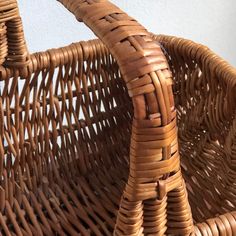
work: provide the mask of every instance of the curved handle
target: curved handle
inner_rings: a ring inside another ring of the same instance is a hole
[[[130,150],[130,172],[120,205],[114,235],[133,235],[152,234],[162,235],[166,233],[168,220],[168,234],[180,235],[189,235],[193,230],[193,225],[190,208],[188,202],[184,181],[181,174],[177,138],[176,115],[172,90],[172,77],[165,57],[158,43],[153,40],[145,28],[107,0],[58,0],[75,15],[78,20],[84,22],[102,40],[118,63],[134,106],[134,116]],[[18,19],[18,28],[8,28],[8,39],[15,38],[12,36],[19,36],[18,45],[10,48],[18,55],[26,54],[22,30],[18,16],[6,22],[7,25]],[[174,202],[178,208],[171,207],[167,209],[167,195],[170,203]],[[6,62],[10,61],[15,62],[9,51]],[[4,0],[4,2],[12,2],[15,8],[15,0]],[[23,49],[19,53],[15,49]]]
[[[130,171],[128,181],[126,185],[120,205],[114,235],[129,235],[156,234],[161,235],[165,234],[166,228],[165,222],[169,221],[167,233],[178,235],[189,235],[193,230],[193,225],[191,211],[188,202],[184,181],[181,175],[177,139],[176,118],[172,88],[171,74],[165,57],[159,45],[153,41],[146,29],[137,22],[111,3],[105,0],[59,0],[62,4],[74,14],[79,21],[83,21],[104,43],[117,61],[129,92],[130,97],[132,97],[134,109],[134,117],[131,141],[130,154]],[[178,207],[169,211],[167,209],[167,192],[168,194],[168,200],[175,203]]]
[[[0,5],[0,10],[1,14],[0,15],[0,65],[4,65],[8,67],[14,66],[15,67],[25,67],[29,62],[29,54],[25,42],[23,30],[21,16],[20,18],[17,2],[16,0],[1,0]]]
[[[139,95],[147,94],[160,90],[158,95],[160,99],[157,106],[160,108],[160,113],[156,111],[156,116],[160,116],[162,125],[167,125],[173,118],[173,113],[174,106],[172,94],[170,93],[171,85],[171,74],[169,70],[168,64],[163,53],[159,45],[151,39],[147,30],[136,21],[113,4],[106,0],[57,0],[60,2],[75,15],[78,20],[84,22],[103,42],[107,46],[119,65],[124,79],[127,85],[129,91],[129,95],[134,99],[135,113],[135,119],[147,119],[149,116],[154,117],[154,110],[147,109],[145,100],[140,98],[138,100]],[[159,76],[153,73],[158,71],[165,71],[165,74],[161,81],[157,82]],[[154,106],[154,100],[147,105]]]

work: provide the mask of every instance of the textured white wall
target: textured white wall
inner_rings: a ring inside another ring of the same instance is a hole
[[[236,21],[236,0],[111,0],[117,5],[139,21],[149,30],[158,34],[166,34],[184,37],[206,45],[231,63],[236,67],[236,31],[235,27]],[[24,0],[18,0],[25,28],[25,33],[29,49],[32,52],[44,50],[54,47],[58,47],[82,40],[94,38],[93,33],[82,24],[77,22],[73,16],[67,11],[55,0],[32,0],[28,1]]]

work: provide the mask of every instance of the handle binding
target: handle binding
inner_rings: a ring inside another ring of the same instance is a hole
[[[18,5],[16,0],[1,0],[0,7],[0,13],[1,11],[0,18],[0,65],[3,65],[7,67],[20,67],[18,68],[25,67],[29,62],[29,55],[25,41],[23,29],[22,22],[21,18],[19,14]]]

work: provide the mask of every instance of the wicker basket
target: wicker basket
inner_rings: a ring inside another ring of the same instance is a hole
[[[186,40],[173,37],[152,35],[133,19],[112,4],[105,0],[59,0],[81,21],[85,22],[101,40],[96,40],[78,43],[58,49],[53,49],[46,52],[29,55],[25,42],[16,0],[1,0],[0,5],[0,78],[2,86],[0,100],[0,231],[1,235],[120,235],[134,236],[145,235],[201,235],[207,236],[236,235],[236,212],[233,212],[236,201],[235,193],[236,137],[235,105],[236,97],[236,71],[205,47]]]

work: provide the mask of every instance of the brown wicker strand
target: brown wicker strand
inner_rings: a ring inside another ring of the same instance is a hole
[[[191,41],[168,36],[156,36],[151,34],[135,20],[106,0],[60,0],[79,20],[84,22],[102,39],[72,44],[66,47],[28,55],[24,41],[22,25],[16,0],[5,0],[0,3],[1,14],[0,19],[0,79],[2,87],[0,97],[0,235],[7,235],[129,235],[185,235],[214,236],[235,234],[236,220],[234,211],[236,206],[235,185],[236,122],[235,117],[236,71],[207,48]]]
[[[0,4],[0,13],[1,11],[0,19],[0,46],[1,44],[0,51],[0,65],[4,64],[5,66],[10,67],[14,66],[15,67],[26,67],[29,62],[29,54],[27,49],[23,30],[22,21],[19,15],[18,5],[16,0],[2,0]]]

